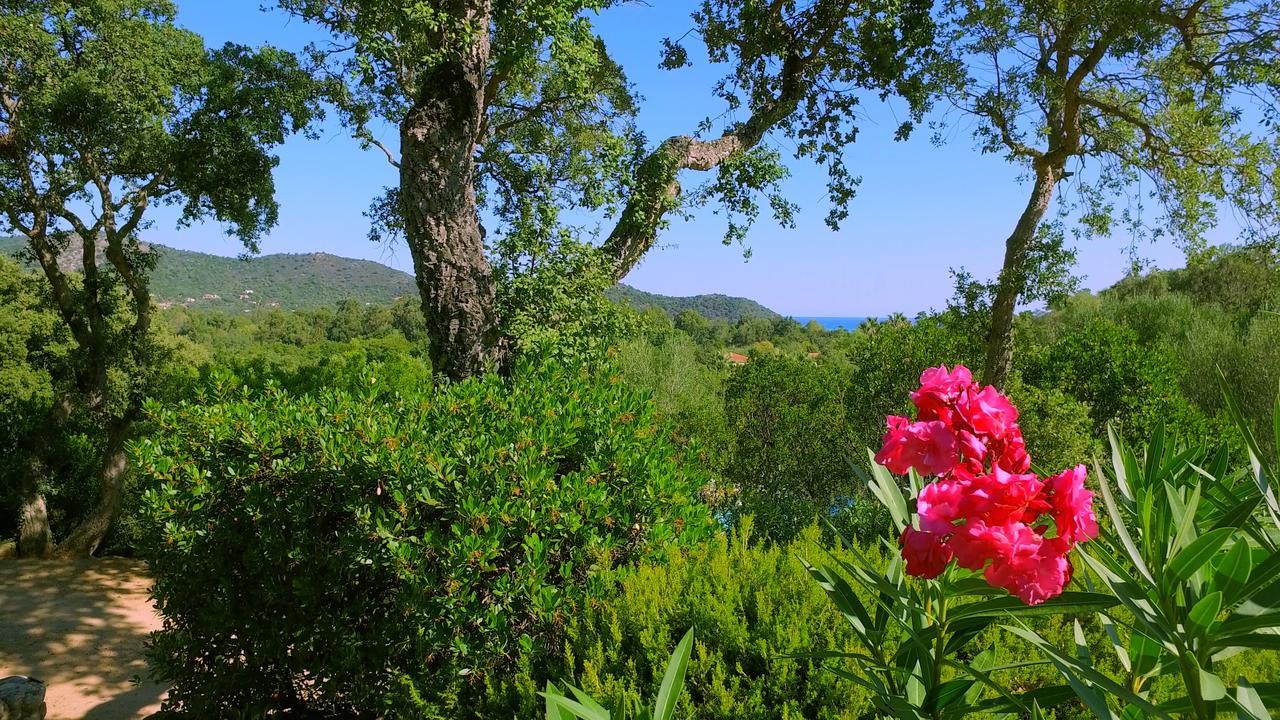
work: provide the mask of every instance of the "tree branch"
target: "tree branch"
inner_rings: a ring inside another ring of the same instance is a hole
[[[654,244],[667,214],[677,206],[680,193],[678,177],[681,170],[709,171],[732,157],[756,146],[768,131],[793,113],[812,86],[812,70],[844,24],[833,20],[813,42],[806,54],[794,46],[787,52],[779,72],[779,89],[777,95],[757,108],[746,121],[730,129],[717,139],[704,141],[685,135],[672,136],[662,143],[639,165],[634,184],[620,218],[600,249],[612,264],[614,279],[620,281]],[[846,17],[850,2],[841,6],[838,18]]]

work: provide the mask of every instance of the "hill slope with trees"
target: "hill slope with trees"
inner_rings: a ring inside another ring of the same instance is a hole
[[[151,246],[160,255],[151,283],[153,295],[161,305],[186,305],[197,309],[238,310],[261,306],[300,310],[332,307],[338,302],[349,298],[369,303],[389,305],[402,297],[414,297],[416,293],[411,275],[374,261],[341,257],[325,253],[265,255],[244,259],[187,251],[156,244]],[[779,318],[777,313],[750,299],[716,294],[675,297],[649,293],[620,283],[606,293],[611,300],[642,310],[653,307],[674,316],[689,308],[708,318],[734,322],[747,317]],[[13,256],[23,247],[20,238],[0,238],[0,255]]]

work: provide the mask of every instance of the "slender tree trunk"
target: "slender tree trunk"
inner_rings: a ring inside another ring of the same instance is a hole
[[[987,350],[983,381],[1003,390],[1012,366],[1013,346],[1013,323],[1018,299],[1026,289],[1028,253],[1039,225],[1051,202],[1055,186],[1060,172],[1039,163],[1035,169],[1036,174],[1030,198],[1013,232],[1006,241],[1006,249],[1002,269],[999,276],[996,295],[993,301],[990,325],[987,340]]]
[[[21,479],[21,502],[19,514],[19,533],[17,545],[18,556],[24,558],[48,557],[53,549],[53,543],[45,499],[40,489],[40,482],[44,473],[45,466],[37,453],[30,453],[25,461]]]
[[[21,480],[21,502],[19,510],[19,524],[18,553],[20,557],[48,557],[53,551],[54,547],[45,498],[40,490],[40,483],[51,470],[53,455],[51,438],[58,434],[72,413],[74,404],[70,395],[62,394],[49,409],[42,423],[29,430],[22,444],[25,457]]]
[[[88,515],[57,548],[56,555],[61,558],[86,557],[92,555],[106,535],[120,511],[123,497],[126,474],[126,458],[125,445],[132,422],[126,419],[113,421],[107,430],[107,442],[97,474],[99,494],[95,507]]]
[[[485,256],[484,237],[475,198],[475,153],[484,115],[486,75],[489,56],[488,33],[480,31],[469,49],[460,58],[440,64],[422,82],[419,96],[401,124],[400,193],[405,222],[405,236],[411,252],[428,333],[434,370],[456,380],[482,373],[489,364],[503,364],[506,347],[500,333],[493,271]],[[488,3],[479,1],[466,10],[476,27],[487,28]]]

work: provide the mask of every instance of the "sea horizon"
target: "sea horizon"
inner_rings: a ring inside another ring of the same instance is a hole
[[[829,331],[843,329],[849,331],[853,331],[865,321],[869,316],[798,316],[789,316],[794,320],[802,325],[806,325],[811,321],[815,321],[825,329]]]

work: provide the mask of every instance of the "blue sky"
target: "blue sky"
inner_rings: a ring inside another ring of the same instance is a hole
[[[857,143],[848,151],[848,161],[863,183],[840,232],[825,226],[825,172],[812,166],[795,163],[786,191],[802,208],[795,229],[784,229],[763,218],[748,238],[753,257],[744,262],[742,247],[722,245],[723,221],[707,211],[688,222],[676,221],[626,282],[644,290],[676,295],[716,292],[750,297],[780,312],[795,315],[880,315],[942,307],[951,293],[950,268],[964,267],[981,279],[992,277],[999,268],[1004,240],[1025,203],[1027,188],[1018,182],[1018,170],[999,157],[978,154],[966,126],[952,127],[948,144],[935,148],[924,131],[902,144],[891,139],[898,122],[893,107],[868,98]],[[368,223],[362,214],[383,186],[396,184],[396,173],[378,150],[363,151],[336,122],[330,122],[318,141],[295,137],[278,150],[281,160],[276,176],[281,223],[262,242],[263,253],[319,251],[380,261],[410,272],[407,249],[375,245],[366,239]],[[692,131],[700,119],[722,110],[709,91],[719,72],[703,63],[675,72],[658,70],[658,46],[662,37],[682,35],[689,26],[690,1],[630,4],[606,12],[598,21],[600,32],[644,99],[638,123],[651,140]],[[180,24],[204,35],[210,46],[230,41],[253,45],[268,43],[296,51],[320,35],[314,29],[279,12],[261,12],[261,0],[178,0]],[[160,209],[143,239],[193,250],[226,255],[237,255],[242,248],[215,222],[175,231],[173,213]],[[1097,289],[1116,281],[1126,269],[1125,237],[1084,242],[1079,249],[1079,269],[1087,287]],[[1181,252],[1168,245],[1145,245],[1142,253],[1162,267],[1181,265]],[[776,146],[788,156],[786,139]],[[394,147],[394,132],[382,139]],[[1231,239],[1225,230],[1216,238]]]

